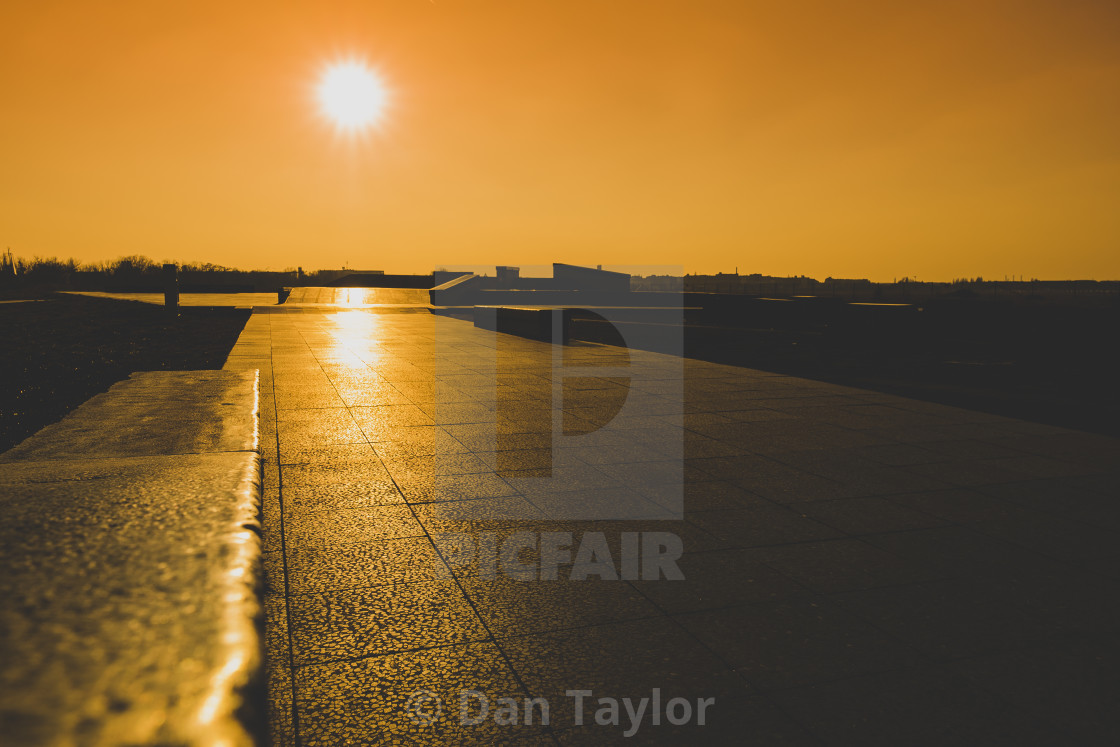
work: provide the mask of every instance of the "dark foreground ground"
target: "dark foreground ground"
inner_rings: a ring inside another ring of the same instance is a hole
[[[24,294],[22,303],[0,303],[0,368],[0,452],[8,449],[46,425],[56,421],[86,400],[136,371],[220,369],[250,313],[233,309],[183,309],[177,319],[170,318],[162,308],[146,304],[58,294]]]

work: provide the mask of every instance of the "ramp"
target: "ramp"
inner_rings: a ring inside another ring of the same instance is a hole
[[[374,288],[312,287],[294,287],[282,304],[289,306],[305,305],[326,306],[349,308],[361,308],[385,306],[430,306],[430,291],[426,289],[402,288]]]

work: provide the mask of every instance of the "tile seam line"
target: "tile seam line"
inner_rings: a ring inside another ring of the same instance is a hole
[[[405,504],[413,518],[420,527],[439,558],[444,564],[447,570],[463,597],[474,613],[480,624],[486,632],[490,643],[496,648],[502,660],[523,692],[530,697],[534,697],[510,659],[508,655],[479,611],[474,601],[466,591],[461,582],[454,574],[444,555],[431,536],[427,528],[416,514],[415,510],[406,500]],[[373,444],[368,438],[363,427],[354,418],[350,406],[346,404],[346,410],[366,438],[366,442],[374,453],[382,467],[388,474],[388,469],[381,456],[377,452]],[[322,362],[316,357],[316,361],[338,396],[341,396],[332,378],[322,366]],[[404,498],[404,493],[397,484],[391,473],[389,473],[391,482]],[[363,365],[368,366],[361,357],[344,345],[342,347],[363,361]],[[551,737],[554,744],[559,744],[558,738],[552,732]],[[333,339],[338,339],[328,332]],[[434,365],[432,374],[435,375]],[[293,675],[293,689],[295,680]],[[289,620],[289,630],[291,625]]]
[[[297,705],[297,684],[295,674],[295,663],[291,607],[291,597],[286,540],[286,520],[283,493],[283,469],[280,463],[280,426],[276,404],[276,380],[273,359],[272,316],[268,316],[270,348],[269,362],[272,385],[272,407],[275,424],[275,438],[277,469],[277,494],[280,520],[279,524],[284,584],[285,623],[288,654],[286,665],[290,681],[290,710],[292,722],[292,737],[296,747],[300,747],[302,743],[299,726],[299,713]]]
[[[381,657],[438,650],[491,642],[484,639],[474,639],[454,643],[438,644],[401,649],[385,650],[357,656],[334,658],[301,664],[293,668],[303,669],[340,663],[351,663]],[[574,632],[594,628],[663,619],[669,615],[661,613],[592,623],[585,625],[562,627],[504,636],[502,640],[512,640],[545,636],[560,633]]]

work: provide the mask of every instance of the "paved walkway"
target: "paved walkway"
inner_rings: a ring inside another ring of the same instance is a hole
[[[267,624],[272,735],[276,744],[474,743],[594,744],[619,742],[640,707],[634,743],[821,744],[1112,744],[1120,734],[1117,671],[1120,440],[746,369],[586,344],[558,352],[547,345],[474,329],[469,323],[420,312],[254,313],[226,367],[261,369]],[[550,726],[542,727],[539,701],[526,725],[526,697],[548,700]],[[680,538],[682,580],[666,580],[674,568],[671,535]],[[459,723],[464,690],[468,721],[490,709],[478,725]],[[558,383],[549,374],[560,364],[577,376]],[[578,726],[576,690],[589,691]]]

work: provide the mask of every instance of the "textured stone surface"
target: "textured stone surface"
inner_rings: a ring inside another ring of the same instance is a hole
[[[627,740],[623,726],[595,724],[593,702],[581,727],[565,690],[590,689],[598,696],[717,698],[707,725],[654,725],[647,714],[633,740],[637,744],[848,744],[1113,743],[1120,729],[1111,704],[1120,693],[1112,672],[1117,659],[1120,504],[1120,441],[788,376],[594,345],[552,346],[474,328],[468,321],[386,311],[253,315],[227,364],[228,369],[262,368],[262,405],[275,419],[269,447],[279,460],[265,540],[285,581],[268,587],[279,613],[269,618],[282,652],[269,661],[276,744],[612,744]],[[599,533],[616,559],[627,532],[672,532],[682,539],[684,580],[568,581],[573,562],[559,563],[557,580],[517,581],[449,560],[464,542],[503,541],[517,531]],[[549,728],[459,723],[456,698],[463,688],[504,696],[549,698],[553,719]],[[418,723],[409,698],[422,689],[440,696],[445,708],[433,723]],[[578,372],[553,386],[550,369],[560,361]],[[627,413],[603,423],[624,390]],[[594,442],[582,441],[591,425],[601,426]]]
[[[214,372],[139,374],[9,452],[0,467],[0,727],[5,744],[247,744],[251,737],[234,713],[242,707],[259,708],[249,690],[260,664],[257,587],[259,575],[259,457],[256,451],[256,376]],[[175,418],[175,390],[185,410]],[[100,421],[104,436],[98,441],[95,426]]]
[[[57,423],[48,426],[0,456],[0,462],[248,451],[256,449],[257,441],[255,373],[235,374],[223,371],[140,372],[110,388],[108,392],[95,396]]]

